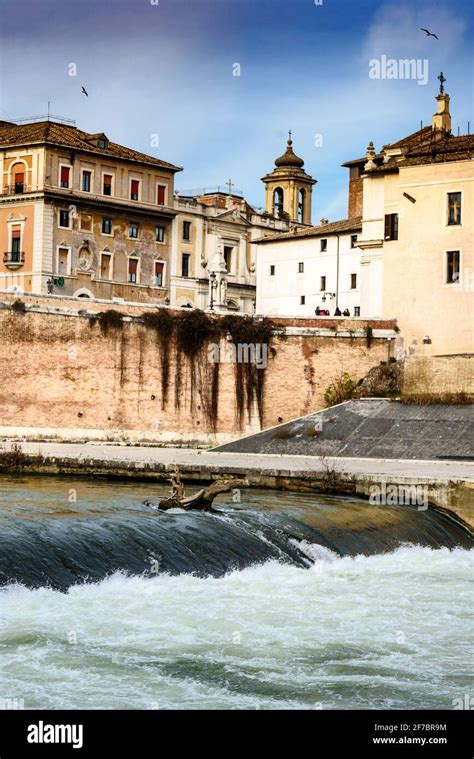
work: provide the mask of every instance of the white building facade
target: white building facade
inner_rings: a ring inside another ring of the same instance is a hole
[[[337,222],[323,223],[313,228],[273,236],[260,240],[257,246],[257,300],[256,309],[258,314],[280,316],[314,316],[316,309],[327,310],[332,317],[337,309],[351,316],[366,315],[361,313],[360,288],[360,268],[361,250],[356,246],[362,226],[360,217]]]

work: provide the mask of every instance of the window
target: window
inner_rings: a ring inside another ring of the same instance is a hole
[[[103,194],[107,196],[111,196],[112,194],[112,183],[113,179],[112,175],[107,174],[103,174]]]
[[[81,214],[80,219],[80,227],[81,231],[89,231],[89,233],[92,229],[92,216],[87,214]]]
[[[451,284],[459,282],[460,270],[460,251],[450,251],[446,253],[447,259],[447,275],[446,282]]]
[[[303,189],[301,189],[298,194],[298,222],[304,223],[306,206],[305,207],[306,197],[306,191]]]
[[[129,258],[128,265],[128,283],[137,283],[137,278],[138,260],[133,258]]]
[[[182,277],[189,277],[189,268],[190,254],[186,253],[182,254]]]
[[[91,171],[83,171],[82,178],[82,191],[85,192],[90,192],[91,190],[91,178],[92,174]]]
[[[105,149],[106,147],[106,140],[103,138],[99,138],[98,145],[99,148],[101,149]]]
[[[163,281],[164,263],[160,262],[156,261],[158,262],[155,262],[155,286],[160,287],[164,286],[163,285]]]
[[[165,238],[165,228],[162,226],[157,226],[156,229],[156,242],[158,242],[163,243]]]
[[[61,188],[69,188],[70,184],[70,167],[66,166],[61,166],[60,173],[60,184]]]
[[[157,204],[160,205],[165,205],[166,193],[166,189],[167,189],[165,185],[158,185],[157,190]]]
[[[274,276],[275,274],[275,265],[270,265],[270,276]]]
[[[223,256],[225,261],[227,273],[231,272],[232,268],[232,257],[233,247],[231,246],[224,246]]]
[[[398,240],[398,214],[389,214],[385,215],[385,221],[384,240]]]
[[[191,222],[187,221],[184,221],[183,224],[182,232],[182,236],[184,241],[190,241],[191,239]]]
[[[273,196],[273,213],[275,217],[279,219],[283,218],[284,210],[284,193],[282,188],[275,188]]]
[[[358,236],[356,233],[355,235],[351,235],[350,239],[351,243],[351,246],[349,247],[353,248],[357,247],[357,244]]]
[[[461,192],[454,192],[452,193],[448,193],[448,225],[461,225]]]
[[[69,215],[69,211],[68,210],[60,209],[59,212],[59,225],[60,227],[69,228],[70,226]]]
[[[298,265],[298,273],[303,273],[304,271],[304,262],[299,262]]]
[[[320,246],[321,253],[327,251],[327,239],[321,239]]]
[[[138,239],[139,233],[139,225],[136,223],[130,223],[129,228],[129,237],[133,239]]]
[[[70,251],[68,248],[60,247],[58,250],[58,265],[57,270],[59,274],[64,275],[68,275],[70,272],[69,262],[70,256]]]
[[[13,166],[12,170],[14,190],[14,194],[19,194],[24,192],[26,188],[25,181],[24,164],[20,163]]]
[[[360,307],[354,307],[354,316],[356,317],[360,317]]]
[[[301,296],[300,297],[300,305],[305,305],[305,296],[303,295]]]
[[[351,289],[356,289],[357,287],[357,275],[356,273],[352,273],[351,276]]]
[[[131,200],[138,201],[139,199],[139,192],[140,184],[139,180],[131,180],[130,187],[130,196]]]
[[[326,291],[326,276],[321,276],[320,281],[320,291]]]
[[[100,271],[100,275],[101,279],[107,280],[111,279],[111,254],[106,253],[102,253],[101,256]]]
[[[20,262],[21,258],[21,227],[13,227],[12,232],[12,244],[10,262]]]
[[[113,234],[112,233],[112,221],[110,218],[104,217],[102,219],[102,234],[109,235]]]

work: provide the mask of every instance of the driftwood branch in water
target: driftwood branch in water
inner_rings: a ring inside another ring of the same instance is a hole
[[[209,486],[200,490],[194,495],[187,497],[180,497],[174,494],[169,498],[162,499],[159,504],[159,510],[167,510],[173,508],[179,508],[187,510],[194,510],[209,511],[213,510],[213,500],[219,494],[228,492],[236,488],[243,487],[249,487],[249,481],[245,479],[237,479],[233,480],[220,480],[213,483]]]

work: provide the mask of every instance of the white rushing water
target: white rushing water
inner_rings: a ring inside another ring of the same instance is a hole
[[[326,549],[308,545],[308,553],[315,562],[308,570],[272,562],[228,574],[224,578],[160,575],[150,578],[115,575],[97,584],[74,586],[65,594],[45,588],[33,590],[13,585],[0,591],[3,697],[23,699],[25,708],[115,708],[161,709],[165,708],[256,709],[292,708],[321,709],[389,708],[452,709],[454,700],[474,691],[469,672],[471,661],[474,551],[405,547],[390,554],[340,559]]]

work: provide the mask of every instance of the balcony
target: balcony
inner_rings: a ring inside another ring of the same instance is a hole
[[[21,182],[17,182],[13,184],[5,186],[2,191],[2,195],[16,195],[31,192],[32,188],[25,183]]]
[[[25,253],[18,251],[10,251],[4,252],[3,259],[3,263],[8,269],[13,270],[21,268],[25,262]]]

